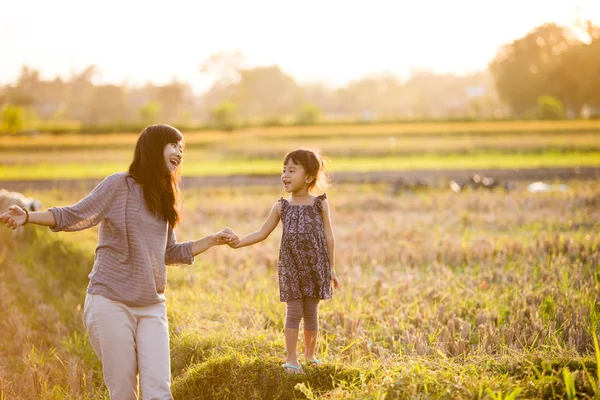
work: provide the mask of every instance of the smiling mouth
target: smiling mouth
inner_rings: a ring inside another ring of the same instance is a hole
[[[181,162],[182,161],[176,158],[171,158],[170,160],[171,166],[172,164],[175,168],[179,166]]]

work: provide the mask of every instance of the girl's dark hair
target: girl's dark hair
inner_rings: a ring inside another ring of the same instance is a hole
[[[164,149],[167,144],[177,143],[183,140],[183,136],[180,131],[169,125],[157,124],[146,127],[139,136],[136,145],[133,160],[129,168],[129,173],[142,188],[146,206],[151,213],[165,220],[174,228],[180,220],[181,193],[179,188],[180,180],[179,167],[172,173],[168,168],[164,159]]]
[[[291,160],[294,164],[301,165],[304,169],[306,173],[314,178],[308,187],[309,191],[316,187],[319,191],[323,192],[330,187],[330,181],[324,170],[325,163],[329,162],[329,160],[321,155],[319,149],[303,149],[301,148],[288,153],[285,157],[283,163],[285,165]]]

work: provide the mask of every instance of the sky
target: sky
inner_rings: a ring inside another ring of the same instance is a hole
[[[524,36],[537,25],[552,21],[571,26],[578,17],[600,23],[600,0],[367,0],[304,0],[300,1],[270,0],[171,0],[167,1],[109,0],[98,1],[76,0],[24,0],[6,2],[0,9],[0,85],[15,81],[23,64],[38,69],[45,80],[59,76],[65,78],[95,63],[100,72],[94,82],[139,85],[150,81],[160,85],[176,79],[189,82],[197,93],[206,89],[213,78],[200,73],[200,66],[210,55],[222,51],[242,51],[249,67],[277,64],[300,82],[326,82],[336,87],[370,74],[394,74],[402,78],[419,69],[442,73],[464,74],[484,69],[502,45]]]

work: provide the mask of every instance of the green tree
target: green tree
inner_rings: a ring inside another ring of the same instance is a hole
[[[548,120],[560,119],[565,118],[566,115],[564,106],[562,102],[558,99],[552,96],[546,95],[539,97],[537,101],[537,110],[539,119]]]
[[[140,110],[140,116],[142,120],[145,124],[150,124],[157,123],[160,117],[161,107],[159,103],[155,101],[145,104]]]
[[[1,117],[1,121],[4,128],[11,134],[15,134],[23,129],[24,122],[25,118],[25,110],[21,106],[6,105],[2,110]]]
[[[211,111],[211,119],[213,124],[215,128],[227,131],[232,131],[236,126],[236,122],[237,106],[232,102],[228,101],[228,102],[223,103],[216,107]]]
[[[560,58],[575,42],[566,28],[553,23],[543,25],[536,28],[524,37],[504,46],[490,64],[490,69],[495,79],[496,88],[501,99],[510,106],[517,115],[523,115],[536,107],[538,96],[549,94],[556,94],[557,90],[552,78],[553,73],[560,62]]]
[[[321,111],[319,107],[313,104],[309,103],[305,103],[301,108],[298,115],[297,122],[301,125],[309,125],[316,124],[319,120],[321,115]]]

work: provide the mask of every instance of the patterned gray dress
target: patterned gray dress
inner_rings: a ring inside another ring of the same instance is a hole
[[[326,193],[316,197],[313,205],[291,205],[286,199],[280,198],[281,205],[281,217],[283,228],[278,264],[278,270],[280,290],[280,300],[283,302],[304,297],[313,297],[321,299],[328,299],[332,298],[331,271],[324,230],[324,225],[322,215],[322,200],[326,199]]]

